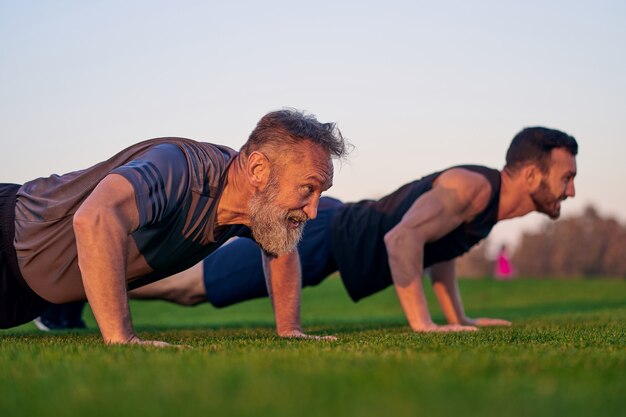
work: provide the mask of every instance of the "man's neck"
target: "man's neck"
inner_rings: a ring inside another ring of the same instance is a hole
[[[241,165],[240,155],[237,155],[229,166],[227,174],[227,182],[219,202],[217,210],[217,226],[221,226],[235,224],[249,225],[249,219],[248,204],[253,192],[245,177],[245,173]]]
[[[501,179],[501,189],[498,214],[498,221],[523,216],[535,210],[535,207],[529,195],[525,193],[523,185],[520,182],[520,178],[511,174],[507,169],[503,169],[500,173]]]

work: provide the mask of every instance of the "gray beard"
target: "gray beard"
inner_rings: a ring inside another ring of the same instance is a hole
[[[257,193],[250,200],[249,207],[252,235],[263,251],[268,255],[272,257],[276,257],[289,252],[295,249],[302,236],[304,227],[304,223],[307,219],[306,214],[300,210],[287,211],[274,204],[278,193],[278,187],[275,181],[270,180],[270,182],[265,190]],[[289,227],[289,220],[291,216],[303,222],[296,229]]]

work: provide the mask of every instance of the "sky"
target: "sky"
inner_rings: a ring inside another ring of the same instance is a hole
[[[501,168],[509,142],[521,128],[539,125],[563,130],[579,141],[577,196],[563,203],[562,216],[579,214],[588,204],[626,223],[626,134],[626,1],[363,1],[115,1],[0,1],[0,181],[22,183],[40,176],[65,173],[92,165],[136,142],[153,137],[178,136],[240,148],[262,114],[285,107],[305,110],[324,122],[334,121],[355,148],[347,161],[336,164],[334,187],[326,193],[347,201],[382,197],[407,182],[456,164],[471,163]],[[496,225],[491,241],[514,244],[522,231],[537,229],[546,217],[535,214]]]

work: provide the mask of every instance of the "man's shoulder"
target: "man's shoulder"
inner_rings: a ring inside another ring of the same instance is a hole
[[[433,188],[439,187],[454,191],[459,201],[475,208],[471,211],[480,211],[486,207],[490,200],[493,190],[493,186],[492,181],[488,176],[498,175],[497,170],[480,166],[455,166],[441,172],[433,184]]]
[[[225,165],[229,165],[231,161],[238,153],[238,152],[227,146],[204,142],[191,141],[191,145],[193,150],[192,154],[200,158],[213,164]]]
[[[169,161],[170,166],[175,166],[175,171],[184,170],[189,176],[191,189],[204,194],[209,193],[213,194],[221,182],[224,175],[233,160],[239,153],[227,146],[180,137],[159,137],[140,142],[131,147],[135,154],[142,154],[157,149],[161,151],[157,153],[161,159]]]
[[[187,138],[179,137],[159,137],[141,142],[136,145],[174,145],[193,154],[204,155],[209,158],[224,159],[231,159],[239,153],[228,146]]]
[[[491,188],[491,183],[485,174],[486,173],[475,169],[477,166],[456,166],[447,169],[441,172],[435,181],[435,184],[444,184],[451,187],[463,187],[474,191],[484,188]],[[490,170],[486,166],[484,170]]]
[[[196,171],[199,173],[218,173],[226,169],[234,158],[238,155],[238,152],[227,146],[180,137],[164,137],[149,140],[145,142],[157,146],[171,148],[176,147],[181,150],[188,162],[192,172]]]

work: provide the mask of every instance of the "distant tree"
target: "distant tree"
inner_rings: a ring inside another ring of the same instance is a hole
[[[613,218],[602,217],[594,207],[588,206],[581,215],[560,220],[556,222],[546,222],[540,231],[535,233],[525,233],[522,237],[514,254],[513,261],[521,275],[533,277],[554,276],[570,277],[583,276],[587,277],[596,276],[603,276],[626,277],[626,227]]]

